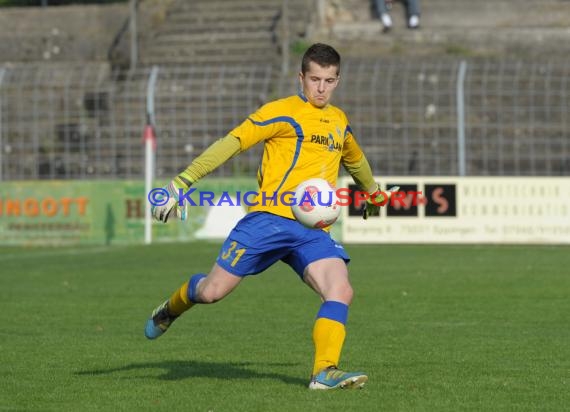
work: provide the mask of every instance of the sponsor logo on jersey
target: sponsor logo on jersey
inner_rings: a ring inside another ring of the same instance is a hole
[[[336,141],[332,133],[329,133],[327,136],[316,134],[311,135],[311,143],[319,144],[325,146],[329,152],[334,152],[332,151],[341,152],[343,147],[340,132],[337,127],[337,132],[339,137]]]

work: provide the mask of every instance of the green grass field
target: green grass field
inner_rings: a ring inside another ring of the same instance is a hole
[[[153,246],[68,248],[0,248],[0,410],[68,411],[109,410],[262,411],[561,411],[570,409],[570,247],[461,246],[348,246],[355,300],[351,308],[341,366],[350,370],[365,370],[371,380],[364,390],[317,392],[306,390],[312,362],[311,325],[321,302],[285,264],[278,264],[260,276],[247,279],[232,295],[215,305],[196,307],[179,319],[163,338],[148,342],[143,335],[144,323],[152,309],[195,272],[209,270],[219,245],[197,243]]]

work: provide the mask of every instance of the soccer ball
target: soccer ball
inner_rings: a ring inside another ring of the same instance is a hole
[[[301,183],[296,189],[292,209],[293,214],[300,223],[309,228],[325,228],[333,224],[339,217],[341,210],[338,204],[338,199],[335,188],[331,184],[325,180],[320,178],[312,178]]]

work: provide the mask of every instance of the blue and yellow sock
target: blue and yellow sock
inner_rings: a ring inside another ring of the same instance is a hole
[[[348,314],[348,305],[335,301],[325,301],[321,306],[314,325],[313,334],[313,339],[315,347],[315,357],[313,371],[313,376],[322,370],[332,366],[337,366],[339,361],[342,348],[346,334],[345,330],[345,326]]]
[[[173,293],[168,302],[168,312],[174,316],[178,316],[192,307],[196,303],[196,289],[199,281],[207,276],[204,274],[196,274],[191,277],[189,281],[185,283]]]

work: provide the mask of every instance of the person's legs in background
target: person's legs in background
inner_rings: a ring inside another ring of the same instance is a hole
[[[406,6],[407,22],[408,28],[413,29],[419,28],[420,23],[419,19],[420,15],[420,9],[419,0],[405,0]]]
[[[392,20],[385,0],[375,0],[376,8],[379,17],[383,25],[384,29],[384,31],[387,31],[391,29],[392,25]]]

